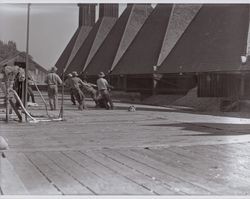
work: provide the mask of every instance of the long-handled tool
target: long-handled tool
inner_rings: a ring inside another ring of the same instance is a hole
[[[30,73],[28,72],[29,75],[37,90],[45,106],[47,116],[50,118],[51,117],[48,112],[48,109],[47,104],[44,98],[37,85],[34,79]]]

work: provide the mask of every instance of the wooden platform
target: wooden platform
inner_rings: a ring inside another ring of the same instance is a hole
[[[128,112],[126,109],[129,104],[115,103],[117,108],[111,111],[94,109],[92,102],[88,101],[89,110],[81,112],[71,105],[67,97],[65,110],[66,122],[50,122],[34,124],[19,123],[12,121],[8,125],[0,121],[0,135],[8,139],[11,148],[6,154],[7,158],[1,158],[1,186],[0,193],[10,195],[16,194],[57,195],[116,195],[120,194],[127,195],[250,195],[250,172],[249,168],[250,158],[250,137],[249,133],[250,119],[234,117],[187,113],[161,107],[137,105],[137,112]],[[33,114],[41,115],[45,113],[41,106],[30,110]]]

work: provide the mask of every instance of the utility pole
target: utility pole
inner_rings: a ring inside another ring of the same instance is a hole
[[[27,107],[27,102],[28,86],[28,77],[29,61],[29,34],[30,12],[30,5],[32,4],[28,3],[27,8],[27,23],[26,40],[26,59],[25,76],[25,96],[24,103],[26,109]],[[26,120],[27,123],[27,114],[25,118]]]

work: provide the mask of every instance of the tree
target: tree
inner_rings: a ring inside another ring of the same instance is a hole
[[[19,52],[16,47],[16,43],[13,41],[8,41],[8,43],[4,43],[4,42],[0,40],[0,61],[4,60],[13,56],[17,54],[18,52],[19,54]]]

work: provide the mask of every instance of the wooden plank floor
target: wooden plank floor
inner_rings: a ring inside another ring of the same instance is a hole
[[[182,112],[160,107],[137,105],[137,112],[131,112],[125,111],[128,104],[116,103],[118,109],[111,111],[92,109],[93,103],[88,101],[89,110],[81,112],[67,100],[65,110],[66,122],[51,122],[34,124],[20,123],[13,121],[8,124],[0,122],[0,135],[6,138],[10,144],[10,148],[6,153],[6,158],[1,158],[1,176],[0,193],[4,195],[17,195],[21,194],[42,195],[147,195],[250,195],[250,171],[249,167],[250,159],[250,137],[249,133],[250,121],[247,117],[243,118],[226,116]],[[30,110],[33,114],[42,115],[44,111],[41,106]],[[57,115],[56,111],[51,114]]]

